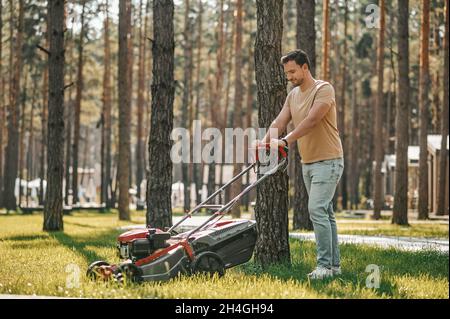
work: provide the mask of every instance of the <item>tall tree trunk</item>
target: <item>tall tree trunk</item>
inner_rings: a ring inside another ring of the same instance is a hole
[[[421,220],[428,219],[429,200],[428,193],[428,149],[427,145],[429,106],[428,91],[429,93],[429,30],[429,18],[430,0],[424,0],[421,7],[422,11],[421,23],[420,44],[419,97],[419,144],[420,148],[419,163],[419,185],[418,218]]]
[[[305,51],[310,59],[311,67],[310,71],[313,76],[315,74],[316,56],[315,42],[316,36],[314,20],[315,14],[315,1],[307,0],[297,0],[297,47]],[[313,226],[309,216],[308,205],[308,194],[303,179],[301,158],[296,144],[295,147],[290,151],[295,153],[294,166],[294,185],[293,216],[293,229],[300,229],[313,230]]]
[[[329,0],[323,0],[323,15],[322,38],[322,79],[328,82],[329,78],[329,32],[330,34],[329,25]]]
[[[29,207],[29,191],[28,182],[33,178],[32,171],[32,165],[34,153],[33,149],[34,143],[34,107],[36,100],[36,95],[37,83],[33,80],[33,88],[31,96],[32,97],[30,115],[29,126],[28,133],[29,131],[28,142],[26,161],[26,166],[27,174],[26,178],[27,182],[26,192],[25,197],[26,195],[26,206]],[[32,79],[36,79],[36,74],[33,74]]]
[[[153,55],[153,70],[152,101],[151,127],[148,146],[149,150],[149,172],[147,180],[147,213],[146,218],[147,224],[161,229],[172,225],[171,196],[172,174],[172,163],[170,157],[172,142],[170,136],[173,126],[174,78],[174,5],[173,0],[154,0],[153,5],[153,12],[154,38],[152,51]]]
[[[191,9],[189,0],[185,0],[184,3],[185,7],[184,22],[184,30],[183,34],[184,42],[184,60],[183,91],[181,113],[181,126],[187,129],[189,128],[188,117],[189,112],[190,100],[192,65],[192,44],[191,37],[192,31],[189,13]],[[184,159],[181,165],[182,173],[182,179],[184,188],[184,211],[190,211],[190,190],[189,167],[189,163],[185,163]]]
[[[119,112],[119,147],[118,170],[119,196],[119,201],[118,205],[119,211],[119,220],[130,220],[129,201],[129,194],[130,182],[129,177],[130,155],[130,122],[131,118],[130,97],[129,91],[130,85],[130,77],[129,64],[130,60],[129,53],[130,46],[128,41],[130,28],[129,25],[131,21],[131,0],[119,0],[119,61],[118,72]]]
[[[348,1],[346,0],[344,2],[344,27],[343,48],[343,54],[339,62],[340,64],[340,81],[341,81],[340,85],[339,110],[339,119],[340,125],[338,128],[342,143],[344,155],[344,162],[347,163],[349,157],[348,154],[348,147],[346,131],[346,100],[347,78],[347,61],[348,49],[347,45],[348,27]],[[349,181],[348,180],[347,170],[342,176],[340,183],[340,192],[342,203],[342,209],[347,209],[348,201],[348,193],[349,195],[348,185]]]
[[[44,220],[43,231],[58,231],[63,230],[63,207],[62,188],[64,169],[64,0],[55,0],[53,1],[48,1],[49,27],[50,32],[49,69],[49,104],[48,108],[49,112],[48,131],[48,160],[47,187],[45,204],[44,209]]]
[[[43,73],[42,98],[43,98],[41,118],[41,144],[42,148],[40,158],[40,176],[39,199],[39,205],[44,205],[44,182],[46,174],[47,150],[47,129],[48,107],[48,64],[44,68]],[[48,48],[49,42],[50,33],[47,27],[45,39],[45,47]],[[47,13],[47,26],[49,25],[49,16]]]
[[[254,37],[249,36],[247,45],[248,49],[247,58],[248,60],[246,80],[246,110],[245,121],[246,123],[245,128],[247,129],[252,128],[252,121],[254,93],[254,62],[253,53]],[[251,201],[255,195],[255,191],[250,191],[244,198],[246,209],[246,211],[249,211],[249,205]],[[246,179],[248,185],[250,182],[250,172],[247,172]],[[250,161],[249,154],[246,154],[246,161],[247,165],[250,165]],[[247,18],[250,24],[250,31],[252,28],[252,19]],[[248,153],[248,144],[249,142],[247,138],[245,149]]]
[[[256,78],[258,97],[258,109],[259,127],[267,129],[281,110],[286,98],[286,80],[280,62],[281,54],[282,26],[282,16],[283,2],[276,0],[257,0],[257,31],[255,47],[255,56]],[[277,172],[257,186],[257,198],[255,212],[258,235],[255,251],[255,261],[265,267],[271,264],[281,262],[290,263],[290,255],[288,235],[288,177],[286,172]]]
[[[11,55],[16,57],[14,63],[10,65],[12,72],[11,71],[10,92],[9,106],[8,125],[8,141],[5,154],[5,167],[4,190],[4,205],[7,210],[15,210],[17,205],[14,192],[16,179],[18,171],[18,160],[19,129],[20,107],[20,89],[22,65],[22,47],[23,31],[24,9],[24,4],[23,0],[19,0],[19,7],[20,5],[17,33],[16,46],[12,45],[12,40],[10,47]],[[13,5],[11,1],[10,4],[11,12],[13,12]],[[12,29],[11,31],[11,40],[12,38]],[[9,62],[12,62],[12,56]],[[13,23],[10,27],[13,28]],[[11,24],[13,19],[11,17]]]
[[[374,144],[375,152],[374,190],[374,209],[373,218],[377,220],[381,218],[381,209],[382,211],[384,201],[382,189],[382,174],[381,170],[384,157],[383,146],[383,129],[382,116],[384,104],[383,92],[384,68],[385,20],[385,0],[379,0],[380,12],[380,24],[378,40],[377,55],[377,78],[378,76],[377,92],[375,110],[375,123],[373,133],[375,145]]]
[[[438,200],[436,214],[441,215],[448,214],[448,203],[445,202],[446,198],[446,193],[448,197],[448,189],[446,192],[446,185],[448,185],[448,175],[447,166],[448,161],[447,140],[449,132],[449,94],[448,90],[449,84],[449,1],[445,1],[445,23],[444,46],[444,66],[443,83],[444,91],[443,108],[441,114],[441,136],[442,136],[440,152],[440,161],[438,183]]]
[[[203,10],[203,5],[202,0],[199,0],[199,4],[197,22],[197,28],[196,69],[196,74],[195,95],[196,93],[195,101],[196,99],[195,108],[195,120],[199,120],[200,110],[200,91],[201,81],[200,77],[201,63],[202,38],[203,32],[202,22]],[[201,198],[200,193],[202,191],[203,181],[203,176],[202,165],[194,162],[194,176],[196,200],[196,206],[201,202]]]
[[[69,197],[72,184],[71,183],[71,172],[70,170],[72,162],[71,163],[72,156],[71,152],[72,144],[72,133],[73,111],[74,106],[73,91],[72,86],[68,90],[67,95],[65,110],[66,121],[65,122],[65,130],[66,134],[65,139],[65,180],[64,201],[67,206],[73,204],[73,196],[71,202],[69,201]],[[74,69],[73,64],[75,63],[74,54],[74,47],[73,26],[70,32],[70,36],[65,42],[66,52],[69,52],[69,62],[65,64],[67,64],[67,71],[69,74],[69,83],[72,85],[74,76]],[[73,4],[72,8],[69,14],[73,25],[75,17],[75,12]]]
[[[398,72],[399,76],[397,102],[396,120],[396,138],[395,146],[396,152],[395,181],[395,190],[392,223],[402,225],[408,225],[408,156],[409,134],[409,117],[410,91],[409,68],[409,32],[408,28],[409,8],[409,0],[398,0],[398,17],[397,21],[398,31],[398,52],[403,52],[398,57]]]
[[[143,131],[144,109],[145,99],[144,95],[145,89],[145,69],[144,65],[145,59],[145,42],[144,33],[142,29],[144,25],[143,21],[143,17],[142,10],[143,1],[141,0],[139,7],[139,19],[140,23],[139,30],[139,49],[138,72],[138,88],[137,111],[137,130],[136,135],[137,139],[136,146],[136,175],[137,197],[140,201],[141,197],[141,183],[143,179],[144,169],[144,150]]]
[[[134,30],[135,10],[133,1],[131,1],[129,7],[128,6],[129,13],[127,13],[127,18],[129,15],[128,31],[127,29],[128,37],[128,54],[127,52],[128,60],[128,77],[129,77],[127,90],[129,103],[130,113],[130,120],[132,120],[131,116],[133,107],[133,91],[134,87],[133,83],[134,69],[133,71],[134,63]],[[128,168],[129,172],[128,174],[129,182],[129,186],[133,185],[133,164],[134,166],[133,158],[131,155],[131,123],[130,125],[130,147],[129,164]]]
[[[73,203],[76,204],[79,202],[78,193],[78,168],[79,152],[80,130],[81,102],[82,98],[83,86],[83,66],[84,62],[83,58],[84,50],[85,24],[84,22],[85,18],[86,0],[82,1],[81,25],[81,29],[79,37],[78,50],[78,58],[77,81],[77,86],[75,103],[74,126],[74,134],[72,150],[72,183]]]
[[[107,0],[105,9],[106,13],[106,17],[104,23],[104,50],[105,54],[103,86],[104,120],[104,160],[102,188],[103,193],[103,197],[107,209],[113,207],[111,198],[112,194],[111,179],[112,158],[111,151],[112,138],[111,117],[112,104],[111,89],[112,88],[111,81],[111,58],[109,22],[109,11],[108,9],[109,1]]]
[[[22,107],[21,115],[20,120],[19,145],[19,179],[20,183],[24,178],[23,172],[24,168],[24,161],[25,145],[26,115],[25,117],[26,109],[27,92],[28,80],[29,76],[31,73],[31,66],[28,71],[23,74],[24,82],[23,89],[20,95],[20,103]],[[20,184],[19,191],[19,208],[22,204],[23,192],[22,185]]]
[[[359,80],[357,71],[358,69],[357,51],[358,25],[357,10],[355,7],[355,12],[353,34],[353,41],[354,47],[352,74],[351,76],[352,80],[352,89],[351,112],[351,128],[350,130],[351,134],[349,138],[348,151],[350,154],[350,163],[346,164],[348,168],[347,171],[350,187],[351,209],[358,209],[358,205],[360,201],[359,194],[359,185],[360,175],[358,151],[360,150],[361,131],[359,123],[360,111],[359,107],[357,103],[358,86]]]
[[[4,127],[6,126],[5,117],[4,89],[5,88],[4,84],[3,69],[2,65],[3,59],[3,16],[2,18],[3,10],[3,0],[0,0],[0,208],[3,207],[3,145],[4,141],[3,137],[4,135]]]
[[[234,83],[235,88],[234,105],[234,128],[243,128],[242,111],[243,95],[242,70],[243,61],[242,52],[243,15],[243,4],[242,0],[237,0],[236,7],[237,12],[236,17],[236,40],[234,57],[235,55],[235,79]],[[241,192],[242,186],[242,179],[238,179],[232,186],[231,191],[231,198],[233,198]],[[235,158],[233,169],[233,176],[235,176],[242,171],[242,163],[237,162],[238,158]],[[240,217],[240,211],[241,203],[234,206],[232,212],[233,217],[238,218]],[[240,152],[246,152],[246,150],[238,150],[236,147],[236,155]]]

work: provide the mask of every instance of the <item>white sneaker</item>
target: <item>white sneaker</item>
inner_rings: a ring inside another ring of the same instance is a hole
[[[318,267],[308,274],[308,278],[312,279],[316,279],[321,280],[325,278],[328,278],[333,276],[333,271],[330,269],[320,266],[318,266]]]
[[[342,273],[341,267],[340,266],[338,267],[332,266],[331,271],[332,269],[333,276],[341,275]]]

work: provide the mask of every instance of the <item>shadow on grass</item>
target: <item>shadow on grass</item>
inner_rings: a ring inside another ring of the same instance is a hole
[[[86,260],[87,264],[97,260],[102,260],[106,257],[99,255],[94,251],[87,248],[87,246],[103,247],[108,248],[113,248],[115,244],[119,231],[114,229],[99,233],[94,236],[79,236],[73,237],[63,232],[58,232],[50,233],[50,236],[55,239],[61,244],[71,249],[75,249],[75,252],[79,254]]]
[[[444,280],[448,282],[449,274],[449,256],[438,252],[429,251],[409,252],[392,249],[384,249],[358,245],[346,244],[340,245],[341,255],[342,275],[321,281],[309,281],[307,275],[315,266],[316,251],[314,243],[292,240],[290,243],[292,264],[281,264],[269,266],[267,269],[263,269],[252,261],[240,267],[247,274],[267,274],[282,280],[294,280],[318,292],[334,297],[347,297],[354,292],[366,289],[366,281],[371,272],[366,270],[367,265],[375,265],[379,267],[380,273],[380,287],[372,291],[379,296],[392,297],[399,296],[398,288],[393,277],[407,276],[413,278],[419,278],[422,274],[437,280]]]
[[[76,226],[86,228],[94,229],[98,229],[98,226],[94,226],[87,224],[77,223],[65,220],[64,223],[64,224]]]
[[[121,232],[114,229],[98,233],[94,236],[90,235],[84,235],[72,236],[63,232],[53,232],[46,235],[34,235],[14,236],[2,240],[10,242],[13,249],[25,249],[42,248],[43,245],[46,245],[45,240],[54,239],[62,245],[81,255],[86,261],[88,263],[98,260],[104,259],[104,256],[100,256],[94,251],[86,247],[89,246],[110,248],[114,248],[117,237],[117,235]]]

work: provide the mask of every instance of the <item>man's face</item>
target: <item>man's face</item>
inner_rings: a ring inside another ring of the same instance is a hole
[[[288,62],[284,64],[284,70],[287,80],[292,83],[294,87],[302,85],[304,80],[304,73],[306,68],[307,70],[307,65],[305,64],[302,66],[298,65],[295,61],[288,61]]]

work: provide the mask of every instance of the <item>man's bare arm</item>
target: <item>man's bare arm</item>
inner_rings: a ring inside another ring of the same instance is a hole
[[[284,105],[281,111],[276,118],[271,124],[267,133],[263,139],[262,138],[261,143],[269,143],[272,138],[277,138],[284,132],[285,132],[288,124],[291,120],[291,115],[290,110],[288,105]]]

